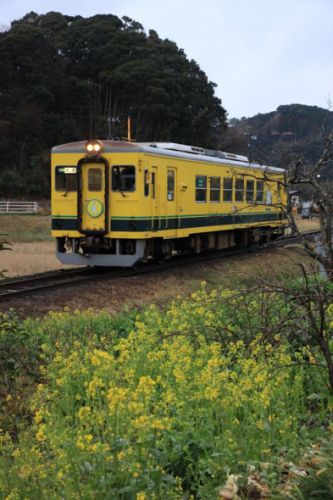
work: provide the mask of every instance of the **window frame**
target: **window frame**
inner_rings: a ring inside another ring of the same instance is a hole
[[[255,200],[256,198],[256,203],[264,204],[264,199],[265,199],[264,195],[265,191],[265,184],[264,180],[261,179],[256,181],[256,195]],[[261,199],[258,199],[258,193],[261,193]],[[262,189],[258,189],[258,187],[259,183],[262,187]]]
[[[152,199],[155,199],[156,197],[156,176],[155,172],[152,172],[151,175],[152,192]]]
[[[172,202],[175,201],[175,171],[172,167],[168,167],[167,170],[167,179],[166,188],[167,186],[166,194],[167,196],[166,197],[168,202]],[[171,189],[169,189],[170,187],[169,180],[172,179],[172,184]],[[171,176],[168,175],[171,174]]]
[[[207,203],[207,175],[203,175],[199,174],[195,176],[195,202],[198,203]],[[197,182],[198,178],[203,178],[205,179],[205,183],[204,187],[199,187],[197,186]],[[204,200],[198,200],[197,197],[198,192],[204,192]]]
[[[236,177],[235,182],[235,202],[244,203],[245,193],[245,186],[244,177]],[[237,188],[237,183],[240,182],[242,183],[242,189]],[[238,199],[238,194],[241,193],[241,199]]]
[[[77,192],[78,188],[78,173],[77,166],[75,165],[57,165],[55,168],[55,177],[54,188],[55,192],[64,193]],[[65,185],[63,188],[59,189],[57,186],[57,172],[60,168],[64,169],[66,168],[70,168],[75,169],[75,173],[68,173],[63,172],[59,173],[65,176]],[[69,189],[67,185],[67,180],[68,178],[73,179],[75,179],[75,186],[73,189],[72,185]],[[66,176],[71,176],[69,177]]]
[[[150,186],[149,177],[150,173],[148,169],[145,169],[144,172],[144,197],[148,197],[150,193]]]
[[[93,193],[99,193],[103,191],[103,172],[102,168],[98,167],[90,167],[89,169],[88,167],[87,178],[87,191]],[[100,180],[99,187],[100,185],[99,189],[93,189],[91,188],[91,184],[90,173],[93,173],[94,176],[96,171],[97,172],[100,174],[99,182]]]
[[[226,203],[232,203],[233,201],[233,193],[234,189],[233,177],[223,177],[223,202]],[[231,190],[230,188],[226,188],[225,185],[226,181],[231,181]],[[231,199],[226,199],[225,194],[227,193],[231,193]]]
[[[136,177],[137,173],[136,168],[134,165],[130,165],[126,164],[127,165],[120,164],[116,164],[111,166],[111,180],[110,178],[111,186],[110,185],[112,193],[113,192],[124,193],[124,192],[128,193],[132,193],[136,192],[137,186]],[[134,169],[134,189],[114,189],[114,177],[113,173],[115,168],[119,168],[120,167],[130,167]]]
[[[210,178],[209,201],[212,203],[220,203],[221,197],[221,177],[219,176],[211,176]],[[212,187],[212,182],[213,178],[215,181],[217,178],[218,182],[218,187]],[[218,193],[218,198],[217,200],[213,200],[212,198],[212,194],[214,193]]]
[[[245,198],[246,203],[255,203],[255,180],[253,179],[246,179]],[[248,189],[248,186],[251,182],[253,186],[253,189],[251,190]],[[252,192],[252,199],[249,199],[249,193]]]

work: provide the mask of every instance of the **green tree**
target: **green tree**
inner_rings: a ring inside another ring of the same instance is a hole
[[[44,158],[53,145],[93,137],[106,137],[108,116],[114,119],[114,134],[126,137],[127,115],[132,114],[133,134],[138,141],[158,140],[188,143],[201,146],[217,147],[222,132],[226,127],[226,113],[214,92],[215,86],[195,62],[188,60],[183,50],[170,40],[162,40],[155,31],[151,30],[146,34],[141,24],[129,17],[119,18],[113,15],[97,15],[89,18],[66,16],[53,11],[42,16],[32,12],[12,23],[11,29],[0,34],[0,106],[1,110],[0,131],[0,191],[6,194],[8,171],[16,174],[25,181],[13,184],[15,195],[42,194],[48,183],[48,168],[42,163],[38,166],[41,180],[32,187],[37,177],[29,174],[36,172],[36,158]]]

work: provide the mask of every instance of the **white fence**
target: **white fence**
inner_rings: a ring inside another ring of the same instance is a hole
[[[9,213],[13,214],[17,214],[21,213],[23,214],[38,213],[38,203],[36,202],[22,201],[0,201],[0,214]]]

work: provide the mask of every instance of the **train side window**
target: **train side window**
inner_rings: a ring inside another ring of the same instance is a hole
[[[167,200],[169,201],[173,201],[174,199],[174,194],[175,178],[175,174],[173,170],[168,170],[167,173]]]
[[[126,191],[131,191],[131,192],[135,191],[135,166],[124,166],[112,166],[112,190],[121,192]]]
[[[149,194],[149,183],[150,177],[149,172],[150,171],[146,170],[144,172],[144,196],[148,196]]]
[[[155,181],[155,172],[152,172],[152,177],[151,181],[152,185],[152,197],[154,200],[156,195],[155,192],[156,194]]]
[[[261,203],[263,203],[264,199],[264,181],[261,181],[257,180],[256,185],[256,202]]]
[[[220,177],[211,177],[210,180],[210,201],[213,202],[220,202]]]
[[[233,184],[233,179],[231,178],[224,178],[223,181],[223,200],[226,202],[232,202]]]
[[[102,190],[102,170],[99,168],[90,168],[88,171],[88,191],[93,192],[98,192]]]
[[[238,202],[244,202],[244,179],[242,178],[236,178],[235,185],[235,201]]]
[[[246,183],[246,202],[253,202],[254,200],[254,180],[247,180]]]
[[[277,199],[278,203],[281,203],[281,186],[280,182],[277,181]]]
[[[198,175],[200,176],[196,176],[196,202],[206,202],[207,192],[207,176]]]
[[[55,187],[56,191],[62,191],[66,192],[73,191],[77,191],[77,168],[72,166],[57,166],[55,170]]]
[[[267,205],[271,205],[272,203],[272,192],[269,190],[267,190],[266,195],[266,203]]]

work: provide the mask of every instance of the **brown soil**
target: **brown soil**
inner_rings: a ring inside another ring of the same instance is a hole
[[[299,275],[299,262],[308,262],[308,258],[301,249],[295,246],[270,250],[261,250],[256,254],[216,260],[205,263],[197,264],[176,268],[171,271],[163,271],[163,265],[160,271],[142,276],[91,282],[85,284],[36,294],[32,297],[17,298],[0,304],[0,311],[5,311],[14,307],[20,316],[41,316],[52,310],[61,310],[67,306],[71,310],[92,308],[96,310],[105,310],[113,314],[120,311],[138,308],[154,303],[158,305],[166,304],[179,296],[185,297],[199,288],[202,281],[206,281],[209,288],[215,288],[219,286],[226,288],[234,288],[242,285],[251,286],[258,277],[262,277],[270,282],[282,276]]]

